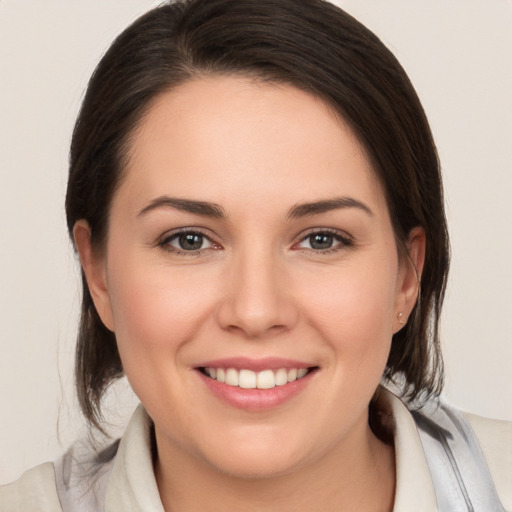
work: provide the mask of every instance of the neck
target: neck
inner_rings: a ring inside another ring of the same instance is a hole
[[[207,510],[217,512],[233,509],[253,512],[265,510],[279,510],[283,512],[296,512],[316,510],[336,511],[391,512],[393,508],[395,485],[394,448],[379,441],[367,426],[341,446],[335,447],[318,460],[282,474],[256,478],[242,478],[224,473],[175,446],[167,443],[157,434],[158,456],[155,465],[155,472],[162,501],[166,512]]]

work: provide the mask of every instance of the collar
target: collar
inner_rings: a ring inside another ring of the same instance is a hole
[[[105,512],[117,512],[121,509],[125,512],[165,512],[160,498],[153,467],[151,440],[152,421],[143,407],[139,405],[135,411],[121,440],[115,460],[108,486],[105,502]]]
[[[394,444],[395,448],[396,480],[395,501],[393,512],[409,512],[413,509],[417,512],[431,512],[437,510],[436,496],[422,445],[414,419],[405,404],[395,395],[385,388],[382,397],[392,416],[394,424]]]

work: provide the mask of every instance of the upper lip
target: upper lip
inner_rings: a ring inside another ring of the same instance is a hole
[[[198,368],[232,368],[240,370],[245,369],[251,370],[257,372],[270,369],[271,370],[277,370],[283,368],[288,369],[297,368],[295,369],[310,368],[316,365],[307,362],[284,358],[276,357],[257,358],[239,357],[230,357],[201,362],[201,363],[195,366]]]

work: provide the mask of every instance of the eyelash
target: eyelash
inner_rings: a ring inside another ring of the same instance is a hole
[[[200,254],[206,250],[217,250],[221,248],[220,245],[213,241],[212,238],[196,228],[184,229],[166,235],[157,242],[157,246],[162,248],[179,256],[195,256]],[[314,229],[305,234],[299,241],[292,246],[292,249],[315,254],[326,255],[334,253],[354,246],[354,242],[351,237],[336,230],[325,228],[323,229]],[[202,238],[202,242],[207,241],[211,246],[204,248],[200,248],[196,250],[188,250],[180,249],[171,245],[171,241],[178,240],[181,236],[194,235]],[[301,244],[314,236],[326,235],[332,238],[337,244],[324,250],[320,249],[308,248],[300,247]]]
[[[171,252],[179,256],[195,256],[200,254],[206,250],[213,249],[215,250],[220,249],[220,245],[213,241],[211,237],[207,235],[197,228],[192,228],[190,229],[182,229],[165,235],[157,242],[157,246],[169,252]],[[201,236],[203,243],[206,241],[210,244],[210,247],[197,249],[198,250],[188,250],[180,249],[171,245],[171,241],[177,240],[184,235],[192,235]]]
[[[346,234],[336,230],[327,228],[322,229],[314,229],[305,234],[298,243],[294,244],[293,248],[298,248],[295,250],[299,250],[310,253],[321,255],[327,255],[346,249],[354,247],[354,242],[353,238]],[[316,235],[327,235],[333,238],[333,241],[338,243],[337,244],[324,250],[311,248],[302,248],[298,245]]]

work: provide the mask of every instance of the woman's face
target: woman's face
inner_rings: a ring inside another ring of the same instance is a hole
[[[384,194],[368,160],[351,130],[321,100],[290,86],[263,84],[238,77],[208,77],[189,82],[157,98],[135,134],[126,174],[112,202],[105,254],[88,257],[86,225],[78,223],[75,233],[93,297],[103,321],[116,335],[122,362],[131,385],[153,419],[159,452],[180,454],[218,470],[235,475],[260,476],[285,473],[334,455],[349,456],[368,435],[367,408],[385,367],[393,333],[399,329],[398,312],[409,313],[414,299],[417,281],[409,265],[400,264]]]

